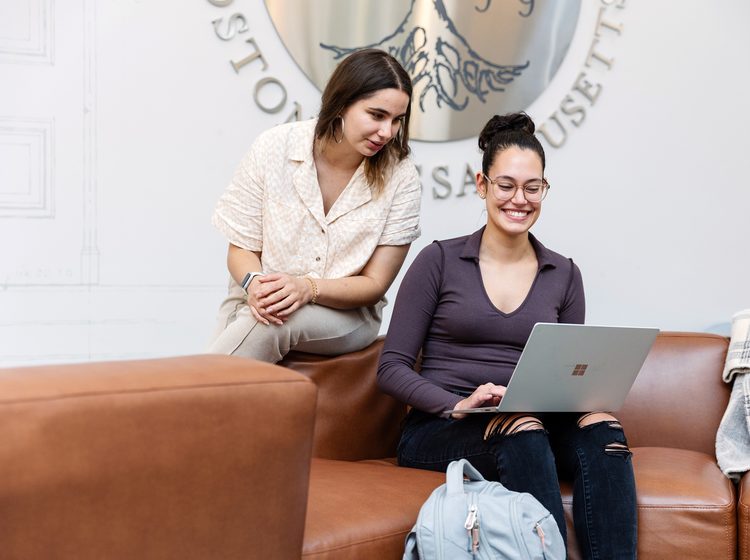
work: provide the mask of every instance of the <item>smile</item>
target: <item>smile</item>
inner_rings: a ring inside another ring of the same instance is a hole
[[[508,209],[501,210],[509,216],[515,218],[525,218],[532,212],[528,211],[512,210]]]

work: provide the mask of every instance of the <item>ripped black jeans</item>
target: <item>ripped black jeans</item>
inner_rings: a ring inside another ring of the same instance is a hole
[[[488,480],[498,480],[509,489],[534,495],[553,515],[567,544],[567,537],[558,477],[573,481],[573,514],[576,536],[583,558],[614,560],[636,558],[637,527],[635,486],[631,455],[622,429],[617,422],[598,422],[579,428],[580,413],[534,413],[544,427],[526,425],[527,430],[517,431],[496,425],[488,431],[488,425],[494,418],[488,414],[470,415],[462,419],[447,419],[413,409],[406,418],[398,452],[399,465],[443,472],[451,461],[466,457]]]

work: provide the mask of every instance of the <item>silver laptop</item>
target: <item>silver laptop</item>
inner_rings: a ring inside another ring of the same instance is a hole
[[[536,323],[513,373],[504,396],[498,405],[457,411],[461,413],[512,412],[615,411],[621,407],[659,331],[655,328],[581,325],[554,323]]]

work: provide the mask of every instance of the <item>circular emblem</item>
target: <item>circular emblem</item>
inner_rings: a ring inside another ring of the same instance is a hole
[[[396,57],[411,75],[413,83],[411,134],[414,139],[425,141],[451,141],[475,136],[490,116],[525,109],[541,94],[551,81],[564,59],[574,35],[580,11],[580,0],[537,1],[533,0],[412,0],[408,3],[401,0],[317,0],[313,3],[294,0],[264,0],[276,29],[290,54],[303,71],[318,88],[322,89],[337,63],[352,51],[368,47],[381,48]]]

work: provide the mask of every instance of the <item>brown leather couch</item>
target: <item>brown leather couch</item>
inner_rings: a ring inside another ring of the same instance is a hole
[[[616,413],[625,428],[632,451],[637,485],[639,529],[639,558],[644,560],[737,559],[739,534],[740,558],[748,558],[748,530],[750,515],[750,483],[746,478],[741,484],[739,508],[734,486],[716,467],[714,447],[715,433],[726,406],[731,388],[720,379],[728,344],[727,338],[711,334],[661,333],[622,409]],[[375,371],[382,340],[361,352],[331,359],[297,354],[290,355],[283,364],[310,377],[319,388],[310,487],[302,558],[319,560],[348,559],[400,559],[405,535],[414,522],[420,506],[434,487],[444,481],[444,475],[394,466],[393,458],[404,407],[376,390]],[[571,539],[569,546],[569,558],[581,558],[572,529],[571,486],[563,481],[562,490]]]
[[[442,474],[396,467],[393,458],[404,407],[376,390],[375,371],[382,340],[360,352],[334,358],[293,354],[282,364],[304,375],[275,366],[224,356],[197,356],[169,359],[0,370],[0,559],[176,558],[187,559],[400,559],[405,536],[428,494],[445,479]],[[748,558],[747,528],[750,515],[750,487],[742,480],[738,507],[734,487],[719,471],[714,460],[714,435],[730,394],[720,375],[727,348],[727,338],[705,334],[661,333],[622,410],[617,412],[627,432],[634,457],[639,509],[639,557],[643,559],[729,559],[738,557]],[[570,515],[570,487],[563,483],[564,504]],[[571,558],[580,557],[575,541],[568,546]]]
[[[270,559],[287,560],[301,556],[317,388],[303,376],[279,367],[226,356],[195,356],[183,358],[0,370],[0,560]]]

